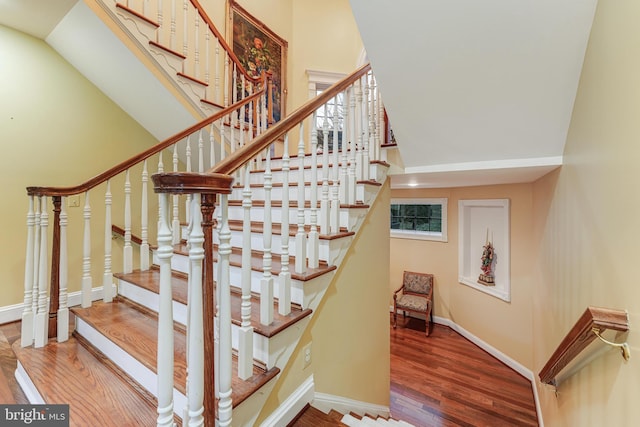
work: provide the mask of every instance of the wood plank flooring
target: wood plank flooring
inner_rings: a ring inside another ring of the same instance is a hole
[[[536,426],[537,420],[530,382],[449,328],[439,325],[433,325],[431,336],[424,337],[424,321],[409,318],[405,324],[400,316],[397,330],[391,329],[391,396],[390,407],[392,417],[406,421],[419,427],[482,426]],[[4,404],[12,397],[16,403],[28,403],[26,398],[15,381],[13,374],[16,364],[15,357],[10,347],[19,337],[19,323],[0,325],[0,380],[5,384],[0,387],[0,398]],[[8,388],[13,396],[4,396]]]
[[[520,375],[448,327],[435,324],[429,337],[424,336],[424,321],[410,318],[405,323],[399,315],[397,330],[391,329],[391,395],[390,408],[392,417],[422,427],[477,426],[538,426],[531,382]]]

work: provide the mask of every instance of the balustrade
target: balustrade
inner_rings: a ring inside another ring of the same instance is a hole
[[[179,206],[185,206],[183,217],[188,220],[189,282],[187,320],[188,352],[187,407],[182,415],[187,425],[232,425],[231,361],[232,357],[231,286],[241,285],[240,324],[238,338],[238,377],[247,380],[253,375],[254,328],[251,322],[252,292],[252,209],[262,209],[262,259],[260,287],[260,324],[269,325],[273,322],[276,296],[279,315],[291,313],[292,275],[289,258],[294,255],[294,272],[303,275],[320,265],[320,237],[350,226],[340,216],[341,207],[356,203],[356,170],[367,176],[369,165],[361,163],[371,156],[375,161],[376,151],[369,144],[375,144],[377,97],[367,65],[320,95],[277,124],[267,128],[269,111],[264,90],[248,97],[79,186],[66,188],[30,187],[27,217],[27,246],[24,289],[25,299],[22,345],[46,345],[51,312],[57,312],[57,322],[68,322],[66,254],[68,219],[64,205],[67,196],[84,195],[83,221],[76,226],[84,229],[82,248],[82,271],[72,276],[81,276],[81,299],[83,307],[90,307],[92,298],[92,248],[97,244],[91,240],[92,207],[90,193],[103,184],[105,217],[104,248],[103,299],[106,303],[112,299],[114,254],[112,250],[112,210],[122,209],[124,214],[124,250],[120,262],[126,272],[134,270],[132,236],[138,230],[141,234],[139,270],[149,269],[150,247],[155,237],[160,279],[158,326],[158,425],[172,425],[174,413],[173,391],[173,315],[171,286],[173,246],[182,240]],[[242,223],[242,266],[240,283],[231,283],[232,238],[229,205],[234,177],[240,184]],[[58,288],[50,287],[61,303],[47,311],[49,228],[48,197],[54,204],[54,252]],[[151,178],[158,196],[157,235],[149,230],[148,159],[158,154],[157,171]],[[333,134],[328,131],[326,103],[335,99],[341,93],[350,104],[344,112],[333,109]],[[315,112],[319,107],[325,109],[320,157]],[[192,172],[191,138],[198,138],[198,172]],[[130,208],[140,200],[141,220],[133,224]],[[293,166],[289,151],[289,139],[297,137],[297,152]],[[251,173],[263,174],[261,189],[251,184]],[[273,213],[277,211],[276,191],[280,192],[279,231]],[[172,172],[165,172],[163,154],[172,161]],[[69,333],[58,324],[58,339],[62,342]],[[305,122],[312,125],[310,143],[305,137]],[[208,163],[204,146],[208,134],[210,142]],[[277,147],[283,151],[281,159],[271,158]],[[140,176],[140,184],[132,185],[131,177]],[[295,200],[296,211],[290,212],[291,199]],[[214,232],[214,208],[219,227]],[[290,183],[295,170],[298,185]],[[296,237],[290,240],[290,221]],[[115,182],[125,182],[116,192]],[[263,200],[264,204],[252,203],[254,198]],[[280,169],[273,166],[275,161],[281,162]],[[218,398],[216,415],[215,404],[214,393]]]

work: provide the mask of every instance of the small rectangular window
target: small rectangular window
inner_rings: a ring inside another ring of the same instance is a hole
[[[447,199],[443,198],[431,199],[433,198],[423,199],[392,199],[391,204],[390,226],[391,230],[391,237],[401,238],[442,241],[447,242]]]

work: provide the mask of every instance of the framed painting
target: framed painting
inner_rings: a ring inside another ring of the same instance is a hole
[[[285,115],[285,99],[287,91],[285,82],[286,70],[287,42],[276,34],[257,19],[251,15],[237,3],[233,0],[228,0],[228,14],[229,26],[227,30],[231,41],[230,46],[247,72],[254,77],[260,77],[263,71],[270,72],[272,76],[273,86],[272,98],[273,106],[273,112],[270,121],[277,122]]]

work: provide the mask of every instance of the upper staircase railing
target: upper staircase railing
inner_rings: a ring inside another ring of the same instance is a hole
[[[237,88],[246,88],[250,94],[261,84],[262,76],[250,74],[225,40],[198,0],[99,0],[106,3],[108,8],[135,16],[147,24],[151,30],[142,39],[150,45],[146,48],[151,48],[173,57],[179,62],[177,75],[204,88],[200,101],[223,108],[239,100],[243,93]],[[267,115],[269,122],[273,122],[271,108]]]

